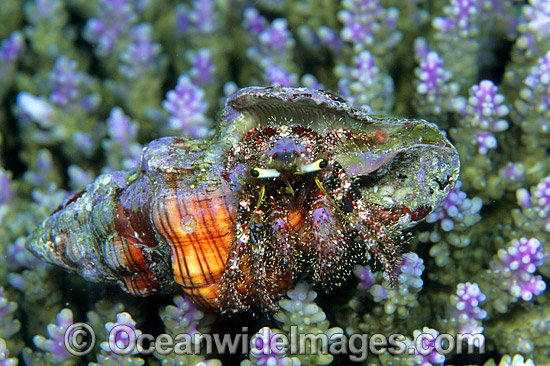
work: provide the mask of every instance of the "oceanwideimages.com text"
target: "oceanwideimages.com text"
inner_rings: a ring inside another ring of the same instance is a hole
[[[295,356],[305,354],[314,354],[349,355],[350,361],[363,362],[369,354],[379,355],[387,353],[394,355],[428,355],[434,352],[444,355],[453,353],[460,354],[484,353],[484,338],[482,334],[461,334],[453,335],[442,333],[436,336],[430,333],[421,333],[412,341],[401,334],[358,334],[346,335],[341,333],[299,334],[297,326],[291,326],[289,333],[274,333],[268,328],[263,328],[257,333],[250,335],[247,327],[243,327],[241,334],[202,334],[198,332],[191,334],[162,334],[154,336],[150,334],[143,334],[126,325],[115,325],[108,334],[108,340],[101,344],[102,349],[119,355],[136,354],[146,355],[154,353],[164,355],[172,353],[184,355],[189,354],[252,354],[257,357],[270,354],[281,356]],[[78,356],[84,356],[92,351],[97,341],[94,331],[90,325],[83,323],[74,323],[65,333],[64,345],[71,354]]]

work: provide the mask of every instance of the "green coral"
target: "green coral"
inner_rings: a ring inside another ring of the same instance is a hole
[[[0,338],[0,362],[1,362],[3,366],[17,366],[18,364],[18,359],[16,358],[10,358],[8,357],[9,353],[6,343],[4,339]]]
[[[216,366],[221,365],[220,361],[215,359],[205,360],[204,345],[202,337],[202,333],[208,333],[214,320],[214,316],[205,313],[197,309],[195,305],[188,299],[178,295],[174,297],[174,302],[177,306],[169,305],[160,310],[160,316],[165,326],[166,333],[172,337],[178,342],[178,337],[183,337],[181,341],[182,351],[183,355],[173,352],[166,354],[154,353],[155,357],[161,360],[161,365],[195,365],[202,364],[210,366]],[[195,352],[198,348],[202,352]]]
[[[493,359],[486,362],[483,366],[536,366],[532,359],[525,359],[521,354],[515,354],[513,357],[508,354],[504,354],[497,365]]]
[[[313,338],[317,335],[336,341],[339,335],[343,335],[343,330],[338,327],[329,328],[329,322],[326,318],[326,314],[322,310],[314,301],[317,295],[306,282],[300,282],[295,287],[287,293],[288,299],[283,299],[278,303],[282,310],[274,314],[274,318],[289,337],[289,355],[293,357],[292,350],[300,350],[299,354],[295,355],[300,361],[302,365],[327,365],[333,360],[333,356],[321,348],[322,342],[307,341],[305,336],[312,336]],[[315,344],[317,348],[310,348],[314,346]],[[301,345],[301,340],[305,341]]]
[[[9,300],[3,287],[0,287],[0,338],[2,341],[5,349],[7,341],[7,346],[11,351],[12,353],[17,354],[23,346],[20,338],[16,336],[21,328],[21,324],[20,320],[16,318],[17,308],[18,310],[18,304]]]
[[[496,347],[504,353],[515,354],[521,354],[532,359],[537,364],[544,365],[548,360],[548,355],[550,352],[550,340],[548,337],[548,332],[550,325],[550,305],[546,304],[549,300],[546,293],[540,301],[541,305],[533,304],[529,304],[523,312],[516,312],[506,315],[498,321],[486,322],[485,332],[487,339],[494,343]]]

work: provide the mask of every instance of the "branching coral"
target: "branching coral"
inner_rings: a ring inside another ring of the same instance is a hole
[[[334,343],[344,331],[340,328],[336,327],[329,328],[329,322],[326,318],[326,314],[319,307],[314,301],[317,296],[315,292],[311,290],[309,285],[303,282],[299,282],[295,288],[287,293],[288,299],[283,299],[279,303],[282,310],[273,316],[281,325],[281,327],[290,337],[289,349],[299,350],[300,353],[295,356],[300,360],[301,364],[318,365],[324,365],[329,363],[334,359],[332,355],[327,353],[326,349],[321,348],[324,342],[312,343],[305,347],[300,343],[300,339],[306,339],[299,336],[312,335],[321,335]],[[317,347],[315,350],[310,347]],[[291,352],[290,356],[294,356]]]
[[[449,325],[455,328],[454,331],[465,336],[469,344],[479,347],[483,346],[485,340],[484,337],[480,337],[484,329],[481,325],[481,321],[487,317],[487,312],[481,308],[481,304],[486,300],[486,296],[481,291],[477,283],[458,283],[456,295],[451,295],[450,299],[449,314]]]
[[[16,358],[12,358],[8,357],[9,353],[7,347],[6,348],[6,343],[4,339],[0,338],[0,366],[16,366],[18,365],[18,361]]]
[[[393,314],[395,311],[401,319],[405,317],[409,314],[409,307],[413,307],[417,306],[416,293],[421,290],[423,283],[421,277],[424,269],[423,260],[414,253],[407,253],[404,256],[398,277],[398,283],[394,286],[391,285],[387,276],[373,275],[368,267],[356,266],[353,271],[361,281],[359,287],[364,290],[367,290],[374,301],[383,305],[386,314]]]
[[[108,340],[100,343],[101,352],[97,356],[97,363],[91,363],[91,366],[120,366],[124,365],[133,366],[140,366],[144,365],[144,360],[136,355],[140,352],[139,347],[135,347],[135,339],[141,335],[141,331],[135,328],[136,323],[128,312],[117,313],[115,322],[109,322],[104,325],[108,335]]]
[[[343,97],[349,100],[354,104],[368,111],[380,112],[389,111],[393,103],[393,80],[388,76],[381,72],[380,68],[375,65],[375,58],[370,52],[365,50],[360,52],[354,59],[355,63],[354,67],[340,65],[335,68],[335,74],[340,77],[339,84],[339,89]]]
[[[37,357],[43,357],[46,362],[53,364],[64,362],[62,361],[72,358],[73,356],[67,349],[64,342],[65,334],[73,324],[73,314],[71,310],[66,308],[60,311],[57,315],[57,324],[49,324],[47,327],[48,339],[40,335],[35,336],[33,340],[38,349],[44,352]]]
[[[197,137],[203,137],[207,135],[209,121],[205,114],[207,107],[207,102],[204,101],[204,91],[199,87],[194,84],[188,76],[184,75],[179,78],[175,90],[167,92],[167,97],[163,104],[164,109],[170,114],[169,120],[169,126],[172,131],[186,135]]]
[[[261,365],[294,366],[301,365],[300,359],[293,357],[287,357],[287,347],[284,347],[280,340],[283,333],[278,329],[273,330],[267,327],[264,327],[258,331],[254,337],[253,346],[250,352],[250,359],[242,361],[240,366]]]
[[[214,359],[208,360],[204,360],[204,355],[191,350],[199,349],[202,341],[201,334],[206,333],[210,330],[210,326],[214,319],[213,315],[206,315],[195,306],[187,297],[177,296],[174,299],[175,306],[170,304],[160,311],[160,316],[165,326],[167,333],[173,337],[182,337],[183,349],[183,354],[155,354],[155,356],[161,360],[163,365],[191,365],[204,363],[204,365],[213,366],[221,364],[220,361]]]
[[[513,297],[520,298],[526,301],[532,300],[533,296],[539,296],[546,288],[546,284],[540,276],[533,275],[537,267],[543,264],[543,259],[542,246],[539,240],[535,238],[522,238],[518,240],[514,239],[506,250],[500,249],[497,255],[498,259],[493,262],[491,268],[492,273],[500,277],[502,287],[506,288]]]
[[[4,289],[0,286],[0,337],[5,339],[11,337],[20,330],[21,324],[19,320],[14,318],[14,314],[16,311],[18,306],[17,303],[8,300],[5,293]]]

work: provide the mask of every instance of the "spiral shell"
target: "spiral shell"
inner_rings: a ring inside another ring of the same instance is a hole
[[[186,139],[168,137],[153,141],[144,151],[139,171],[117,172],[100,176],[83,192],[70,199],[47,219],[29,238],[29,248],[33,253],[49,262],[76,272],[88,280],[115,283],[131,294],[145,296],[158,292],[173,292],[177,283],[198,303],[209,309],[214,302],[216,288],[223,271],[232,239],[236,204],[231,192],[221,178],[219,168],[206,153],[202,142]]]
[[[349,247],[345,242],[354,229],[367,242],[365,232],[385,225],[392,237],[422,219],[445,199],[458,179],[459,161],[457,152],[436,126],[425,121],[392,119],[370,116],[352,107],[342,99],[326,92],[302,88],[245,88],[229,98],[216,135],[206,142],[189,138],[166,137],[151,142],[144,150],[139,166],[134,170],[101,175],[82,192],[68,200],[45,220],[27,240],[27,248],[38,257],[79,274],[88,280],[116,284],[129,293],[140,296],[173,292],[180,288],[205,310],[243,310],[251,305],[272,306],[272,300],[289,288],[295,279],[307,273],[320,243],[340,258],[342,250]],[[249,140],[262,135],[270,144],[278,135],[288,135],[287,140],[303,145],[309,155],[321,151],[331,164],[330,170],[288,178],[259,180],[260,193],[249,173],[249,161],[239,156],[248,154],[258,160],[269,151],[254,150],[256,143]],[[345,265],[340,259],[330,262],[324,253],[318,256],[323,264],[312,266],[318,272]],[[355,225],[344,219],[342,212],[360,213],[367,209],[373,214]],[[335,145],[317,146],[317,142],[331,134],[339,136]],[[285,234],[268,232],[278,226]],[[285,245],[288,249],[274,248],[277,243]],[[333,197],[323,202],[323,194]],[[343,233],[336,238],[330,231]],[[292,271],[285,268],[294,262]]]

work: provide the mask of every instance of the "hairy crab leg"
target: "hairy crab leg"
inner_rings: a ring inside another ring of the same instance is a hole
[[[221,307],[229,309],[248,307],[243,301],[252,301],[261,304],[264,309],[274,310],[278,309],[272,294],[277,285],[272,282],[270,274],[279,258],[268,257],[272,243],[270,243],[269,230],[263,225],[266,214],[262,208],[265,195],[265,187],[261,186],[253,211],[250,204],[254,201],[251,194],[244,194],[239,203],[239,207],[237,211],[237,226],[234,239],[222,280],[220,299]],[[242,279],[242,267],[250,264],[250,271],[255,275]],[[251,299],[245,299],[242,293],[248,293]],[[251,287],[255,291],[250,291]]]
[[[298,275],[299,265],[297,260],[299,253],[294,246],[295,241],[293,238],[294,233],[291,232],[288,219],[289,214],[286,203],[271,196],[269,205],[272,209],[269,221],[271,223],[273,240],[272,244],[276,261],[276,267],[274,269],[281,278],[294,278]]]
[[[255,291],[254,296],[256,301],[260,303],[264,308],[273,311],[280,309],[274,302],[271,294],[274,284],[272,283],[268,272],[272,270],[274,263],[278,259],[271,255],[270,247],[271,245],[268,230],[263,224],[265,221],[265,212],[258,205],[253,215],[252,221],[250,225],[251,241],[251,268],[253,275],[251,278]]]
[[[241,270],[242,260],[247,254],[246,252],[250,238],[249,226],[252,220],[250,206],[252,199],[250,194],[244,194],[240,200],[236,215],[235,228],[235,234],[226,265],[221,281],[219,300],[220,310],[245,308],[245,306],[236,285],[242,272]]]
[[[311,206],[310,213],[311,230],[310,239],[314,253],[313,264],[313,279],[317,282],[326,282],[327,278],[331,278],[342,267],[341,263],[347,251],[347,244],[342,227],[339,224],[339,220],[334,215],[333,205],[324,188],[315,192]],[[317,181],[318,186],[322,187],[321,183]]]
[[[350,177],[338,163],[333,163],[333,176],[339,183],[335,189],[337,201],[339,202],[342,210],[348,215],[350,224],[359,237],[363,240],[366,245],[369,252],[373,254],[383,267],[385,272],[389,275],[390,281],[392,285],[396,284],[400,265],[402,260],[400,243],[404,240],[398,224],[408,213],[404,206],[399,206],[387,208],[374,204],[365,202],[361,196],[360,192],[352,181]]]

